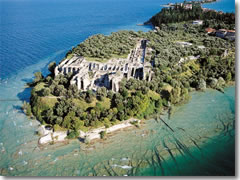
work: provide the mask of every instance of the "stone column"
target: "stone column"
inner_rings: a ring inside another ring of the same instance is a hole
[[[115,85],[113,79],[112,81],[112,85],[111,83],[112,89],[113,93],[115,89]]]
[[[91,83],[88,79],[83,79],[83,89],[84,91],[88,89],[87,88],[90,84],[91,86],[90,82]]]
[[[133,78],[134,76],[135,78],[136,72],[136,68],[134,68]]]
[[[118,82],[114,83],[116,84],[116,92],[120,91],[119,90],[119,83]]]
[[[149,81],[150,83],[151,79],[152,72],[149,72],[148,82]]]
[[[79,77],[77,77],[77,86],[80,91],[81,88],[81,82]]]
[[[83,85],[83,89],[85,92],[86,88],[86,84],[84,79],[82,81]]]
[[[143,68],[143,80],[147,79],[146,78],[146,74]]]
[[[54,70],[54,73],[56,77],[59,73],[58,68],[57,66]]]

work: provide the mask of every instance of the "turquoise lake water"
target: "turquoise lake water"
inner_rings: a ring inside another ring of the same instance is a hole
[[[125,29],[148,31],[151,27],[135,26],[147,20],[161,9],[160,5],[176,1],[142,0],[134,1],[122,0],[67,0],[54,0],[50,1],[44,0],[0,0],[1,9],[0,50],[0,164],[0,175],[17,175],[21,176],[32,175],[36,176],[97,175],[234,175],[235,129],[234,123],[235,115],[235,87],[225,88],[225,94],[210,90],[204,93],[193,93],[191,102],[176,109],[170,121],[163,117],[175,132],[170,131],[164,125],[153,120],[146,121],[141,129],[127,129],[110,136],[106,141],[87,146],[76,141],[71,141],[68,145],[58,144],[41,148],[37,147],[38,136],[34,135],[39,122],[30,120],[22,113],[20,108],[23,100],[29,100],[30,94],[30,89],[25,89],[24,84],[32,80],[33,73],[40,70],[45,74],[47,73],[47,64],[51,61],[60,61],[68,50],[91,35],[98,33],[108,34],[113,31]],[[234,0],[224,5],[225,9],[217,9],[230,12],[234,11]],[[219,0],[213,7],[220,8],[227,0]]]

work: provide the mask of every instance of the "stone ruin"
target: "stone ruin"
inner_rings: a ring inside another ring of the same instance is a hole
[[[69,84],[73,84],[77,85],[78,89],[83,91],[90,90],[94,90],[96,91],[98,87],[105,87],[109,90],[116,92],[120,91],[119,90],[119,84],[121,80],[125,77],[128,79],[133,78],[143,80],[151,81],[153,72],[151,63],[144,61],[146,55],[147,49],[146,44],[147,46],[147,40],[140,40],[135,47],[130,53],[126,59],[120,58],[113,58],[108,61],[104,63],[99,62],[87,61],[84,57],[75,55],[69,59],[66,59],[59,64],[55,69],[55,76],[61,73],[62,74],[73,73],[74,75]]]

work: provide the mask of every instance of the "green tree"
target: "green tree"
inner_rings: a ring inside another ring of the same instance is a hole
[[[158,108],[162,107],[162,99],[157,99],[159,100],[156,100],[155,104],[156,108]]]
[[[75,131],[70,131],[68,135],[67,136],[68,139],[73,139],[79,137],[79,132],[74,130]]]
[[[228,82],[232,80],[232,77],[231,72],[228,72],[227,76],[226,77],[226,81]]]
[[[120,88],[120,94],[121,94],[123,98],[127,98],[128,96],[128,90],[126,88],[122,88],[121,90]]]
[[[64,128],[70,129],[71,125],[72,125],[72,121],[76,120],[74,119],[75,117],[75,112],[72,111],[68,113],[66,117],[65,115],[62,125]]]
[[[100,138],[103,139],[104,139],[104,138],[106,135],[106,131],[101,131],[100,134]]]
[[[34,83],[37,83],[43,80],[43,76],[41,72],[37,72],[35,73],[34,74],[35,78],[34,79]]]
[[[55,117],[54,116],[53,109],[48,109],[46,112],[46,119],[48,123],[53,124],[54,123],[54,119]]]
[[[28,104],[26,108],[26,115],[28,116],[32,116],[32,113],[30,104]]]
[[[55,121],[55,124],[61,125],[63,121],[63,118],[61,117],[57,117]]]
[[[53,74],[54,74],[54,70],[56,66],[56,62],[51,62],[48,66],[48,70]]]
[[[43,96],[49,96],[50,94],[50,89],[48,88],[44,88],[42,92]]]
[[[74,130],[77,131],[82,127],[84,126],[84,121],[81,121],[79,118],[75,117],[73,119],[73,125],[72,125]]]

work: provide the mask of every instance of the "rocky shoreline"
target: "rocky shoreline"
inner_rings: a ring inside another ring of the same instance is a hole
[[[202,4],[211,3],[219,1],[217,0],[202,0],[200,1],[196,1],[199,2]],[[167,3],[169,4],[164,4],[160,6],[163,7],[167,7],[165,8],[175,7],[175,4],[173,3]],[[193,1],[190,1],[186,3],[190,3]]]
[[[141,120],[137,120],[132,118],[130,119],[125,121],[119,124],[108,127],[110,128],[102,127],[90,130],[86,132],[79,130],[79,136],[78,138],[85,142],[85,141],[89,142],[92,140],[97,139],[101,139],[101,135],[100,134],[101,132],[105,132],[107,134],[114,132],[121,129],[134,126],[134,123],[139,124]],[[63,142],[67,140],[68,131],[59,131],[53,132],[53,130],[47,130],[44,125],[41,125],[38,130],[37,129],[39,135],[41,136],[38,141],[38,144],[41,145],[49,144],[59,142]]]

